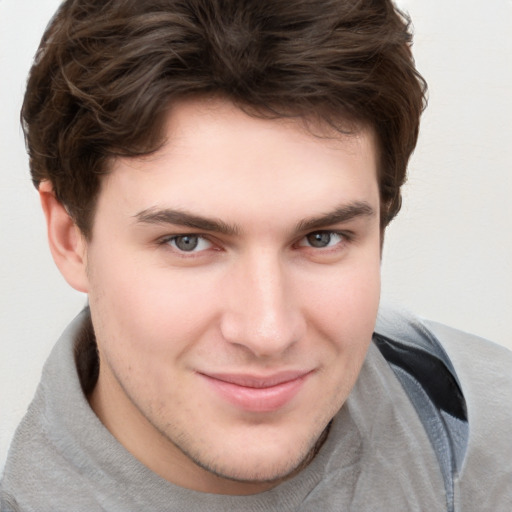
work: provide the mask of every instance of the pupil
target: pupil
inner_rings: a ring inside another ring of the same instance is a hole
[[[195,249],[197,247],[198,243],[198,237],[196,236],[181,236],[176,238],[175,242],[177,247],[181,250],[186,251],[191,251]]]
[[[324,247],[328,245],[330,243],[331,237],[330,233],[326,232],[317,232],[319,233],[314,233],[307,236],[308,242],[309,242],[311,246],[319,248],[320,247]]]

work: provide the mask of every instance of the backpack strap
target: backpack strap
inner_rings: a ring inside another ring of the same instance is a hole
[[[387,310],[379,313],[373,341],[389,364],[408,395],[423,425],[436,454],[439,463],[445,486],[448,512],[455,512],[454,496],[454,482],[461,469],[468,445],[469,429],[466,402],[453,365],[437,337],[417,318]]]

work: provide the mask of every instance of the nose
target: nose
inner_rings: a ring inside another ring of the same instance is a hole
[[[221,328],[224,339],[230,343],[242,346],[258,358],[269,358],[279,356],[300,340],[305,331],[305,323],[299,304],[299,298],[294,290],[292,279],[287,275],[285,264],[276,256],[262,252],[245,258],[232,269],[223,292],[227,294],[226,307],[222,315]]]

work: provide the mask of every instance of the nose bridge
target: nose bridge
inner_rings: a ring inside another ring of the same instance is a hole
[[[279,256],[268,250],[260,249],[244,256],[239,263],[231,281],[229,307],[224,320],[224,336],[228,341],[244,346],[258,356],[271,355],[283,352],[300,337],[300,315],[287,278],[286,269]]]

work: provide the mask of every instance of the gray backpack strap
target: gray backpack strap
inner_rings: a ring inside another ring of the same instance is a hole
[[[373,341],[390,365],[409,397],[418,414],[436,454],[444,481],[446,492],[448,512],[454,512],[454,480],[460,472],[467,449],[469,430],[466,403],[457,375],[449,358],[436,336],[419,319],[387,311],[379,314]]]

